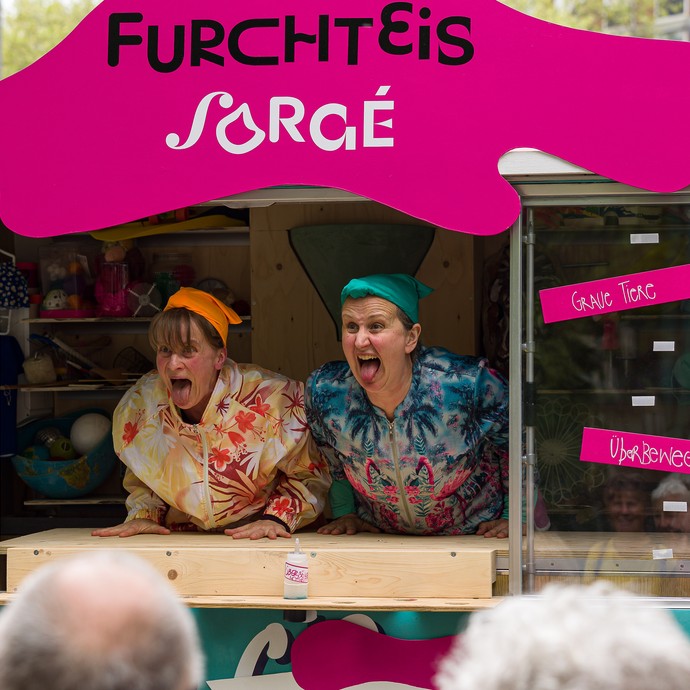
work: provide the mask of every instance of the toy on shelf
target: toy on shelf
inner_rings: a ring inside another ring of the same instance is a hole
[[[127,303],[133,317],[149,317],[154,316],[161,311],[163,304],[163,299],[159,290],[154,284],[141,281],[130,284],[127,288]]]
[[[110,434],[111,428],[111,423],[108,417],[102,414],[94,412],[84,414],[77,419],[71,427],[70,436],[71,444],[76,452],[83,455],[89,453],[101,443],[104,438]]]
[[[57,460],[71,460],[78,456],[71,440],[63,436],[62,436],[52,443],[49,449],[50,457]]]
[[[77,245],[73,243],[58,242],[39,249],[42,292],[44,296],[39,313],[42,318],[79,318],[96,316],[93,301],[93,255],[96,248]]]
[[[42,303],[41,308],[42,311],[51,311],[66,310],[68,306],[68,295],[64,289],[51,289],[45,296]]]

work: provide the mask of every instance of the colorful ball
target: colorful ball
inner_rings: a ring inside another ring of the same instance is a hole
[[[50,447],[50,457],[59,460],[70,460],[75,458],[76,456],[75,450],[71,441],[67,437],[62,437],[53,442],[53,443]]]
[[[51,310],[66,309],[68,294],[62,289],[52,289],[45,296],[41,308],[44,310]]]
[[[22,453],[22,456],[31,460],[48,460],[50,456],[50,453],[47,447],[43,445],[35,445],[27,447]]]
[[[45,445],[48,449],[52,444],[52,443],[61,437],[63,437],[63,435],[57,427],[44,427],[35,434],[34,441],[37,444]]]
[[[73,423],[70,434],[70,439],[76,452],[81,455],[85,455],[98,446],[105,436],[110,433],[111,427],[111,422],[106,416],[96,413],[87,413],[80,417]]]

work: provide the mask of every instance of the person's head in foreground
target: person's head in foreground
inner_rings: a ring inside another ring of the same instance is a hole
[[[404,398],[412,380],[413,358],[418,345],[421,332],[418,314],[418,300],[430,294],[433,290],[411,276],[403,274],[379,274],[352,279],[341,291],[342,339],[343,352],[355,378],[365,391],[372,403],[386,411]]]
[[[146,562],[127,552],[96,551],[56,561],[32,573],[21,583],[17,597],[0,613],[0,689],[12,690],[196,690],[203,680],[203,658],[193,616],[179,600],[167,581]]]
[[[663,609],[646,606],[634,596],[616,590],[609,583],[599,582],[589,587],[549,585],[539,597],[510,597],[493,609],[473,614],[466,631],[458,637],[453,650],[441,664],[435,682],[440,690],[684,690],[690,683],[690,640],[669,612]]]
[[[188,422],[199,422],[215,387],[219,372],[227,359],[227,345],[228,325],[241,323],[241,319],[232,309],[210,294],[193,288],[182,288],[171,296],[164,310],[153,319],[149,331],[149,340],[156,353],[156,368],[169,391],[172,401],[182,412]]]

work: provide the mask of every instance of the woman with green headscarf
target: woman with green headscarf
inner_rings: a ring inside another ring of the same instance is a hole
[[[329,362],[310,375],[305,391],[305,408],[314,439],[329,462],[333,479],[330,498],[334,520],[318,530],[327,534],[353,534],[359,531],[417,534],[482,534],[488,537],[508,537],[507,489],[508,485],[508,391],[506,381],[481,358],[457,355],[441,348],[425,348],[420,343],[421,326],[418,321],[418,301],[433,290],[407,274],[383,274],[354,279],[341,291],[343,348],[347,362]]]

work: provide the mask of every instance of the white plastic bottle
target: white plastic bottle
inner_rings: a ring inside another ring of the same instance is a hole
[[[285,564],[284,585],[284,598],[289,599],[306,599],[308,595],[308,565],[307,554],[300,550],[299,538],[295,539],[295,550],[288,553]]]

